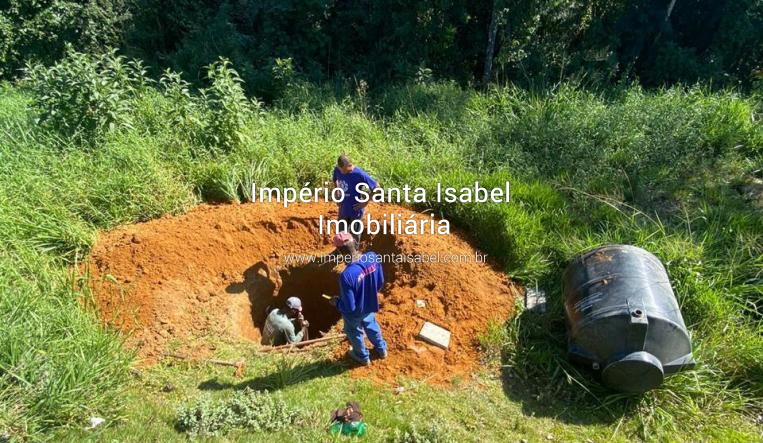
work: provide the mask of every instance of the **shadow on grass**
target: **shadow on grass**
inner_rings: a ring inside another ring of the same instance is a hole
[[[345,363],[326,360],[309,361],[292,359],[291,356],[284,356],[277,363],[270,373],[237,383],[222,382],[216,377],[200,383],[198,387],[200,390],[213,391],[232,389],[243,389],[248,387],[255,390],[276,391],[294,385],[316,379],[339,375],[348,369]]]
[[[504,348],[501,357],[502,368],[501,377],[504,394],[513,401],[521,404],[523,413],[528,416],[553,418],[569,424],[584,425],[608,425],[616,422],[634,410],[638,402],[639,395],[614,393],[601,385],[594,373],[569,362],[566,353],[566,335],[563,315],[558,308],[546,313],[538,313],[526,310],[509,324],[509,331],[515,340]]]

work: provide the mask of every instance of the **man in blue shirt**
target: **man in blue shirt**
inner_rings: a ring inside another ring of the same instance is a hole
[[[380,255],[370,251],[361,255],[357,250],[356,243],[348,233],[340,233],[334,237],[333,242],[341,254],[352,256],[351,260],[339,277],[340,291],[340,296],[332,299],[344,319],[344,330],[352,346],[348,353],[349,357],[363,365],[370,365],[370,356],[364,342],[364,334],[373,345],[379,358],[383,359],[387,357],[387,344],[382,336],[380,327],[375,318],[375,314],[379,309],[378,293],[384,283],[384,279]]]
[[[344,154],[338,157],[337,164],[333,172],[333,178],[334,186],[343,189],[345,196],[343,200],[339,205],[339,219],[347,222],[348,228],[348,232],[352,232],[350,226],[353,220],[361,219],[368,202],[362,203],[356,200],[360,195],[357,191],[357,185],[362,183],[368,186],[367,193],[379,186],[377,182],[365,171],[361,168],[352,164],[350,157]],[[356,243],[359,244],[361,235],[352,233]]]

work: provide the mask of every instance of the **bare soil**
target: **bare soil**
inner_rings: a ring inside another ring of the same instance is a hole
[[[318,216],[337,217],[334,204],[292,204],[287,210],[276,204],[250,203],[238,205],[202,205],[182,216],[166,217],[145,223],[123,226],[100,236],[84,268],[89,272],[94,305],[103,321],[126,333],[128,345],[136,350],[142,364],[154,364],[169,348],[199,357],[212,353],[210,337],[258,342],[267,307],[280,305],[287,296],[298,296],[303,300],[305,317],[311,322],[311,338],[332,329],[341,330],[341,316],[320,294],[338,294],[338,277],[343,265],[286,265],[283,254],[326,254],[333,249],[328,235],[319,235]],[[386,284],[380,295],[381,309],[377,317],[390,347],[389,359],[374,362],[370,368],[353,369],[355,375],[392,382],[401,375],[441,384],[474,371],[479,366],[478,339],[492,321],[506,321],[519,291],[506,276],[490,263],[384,263]],[[363,249],[383,254],[462,254],[474,256],[475,250],[457,231],[447,235],[400,235],[380,234],[363,239]],[[452,331],[449,350],[443,350],[415,338],[426,320]],[[413,210],[393,205],[370,205],[373,217],[392,212],[408,217]],[[348,344],[337,344],[334,354],[339,359]],[[417,300],[422,300],[426,307],[417,307]]]

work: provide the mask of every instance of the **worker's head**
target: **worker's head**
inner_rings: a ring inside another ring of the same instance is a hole
[[[357,246],[353,238],[349,233],[345,232],[340,232],[334,236],[333,241],[334,245],[341,254],[346,255],[355,256],[357,253]]]
[[[341,170],[342,173],[346,174],[352,172],[354,167],[352,162],[349,156],[345,154],[343,154],[338,157],[337,163],[337,167]]]
[[[290,310],[292,315],[297,315],[302,312],[302,304],[301,300],[297,297],[289,297],[286,301],[286,307]]]

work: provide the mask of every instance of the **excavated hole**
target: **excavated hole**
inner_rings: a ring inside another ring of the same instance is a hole
[[[311,338],[318,338],[318,332],[328,332],[339,320],[341,316],[334,306],[321,295],[326,294],[330,296],[338,295],[338,275],[325,267],[313,266],[303,266],[301,267],[294,267],[279,271],[282,285],[274,299],[274,307],[283,306],[287,298],[293,296],[299,297],[303,304],[303,315],[310,324],[309,330]],[[264,321],[264,314],[252,318],[257,326],[261,327]]]
[[[294,296],[301,298],[303,305],[303,314],[310,324],[309,331],[311,338],[315,338],[333,328],[341,318],[340,314],[322,294],[333,296],[338,295],[339,287],[338,283],[339,273],[329,264],[314,264],[291,267],[277,271],[278,275],[262,261],[244,271],[244,282],[228,286],[227,293],[240,293],[246,290],[251,304],[251,320],[256,330],[261,331],[268,313],[271,309],[284,306],[287,298]],[[377,235],[369,245],[369,249],[381,254],[387,254],[400,251],[395,244],[395,237],[391,235]],[[386,263],[383,266],[386,282],[394,281],[396,273],[396,264]]]
[[[315,265],[309,265],[290,267],[276,272],[268,268],[265,262],[260,262],[245,271],[243,283],[231,285],[227,291],[231,293],[238,293],[245,289],[248,295],[251,305],[251,321],[257,329],[261,331],[267,314],[271,309],[285,306],[286,298],[294,296],[298,297],[302,300],[304,317],[310,322],[309,333],[312,338],[318,337],[320,332],[328,332],[340,319],[340,314],[321,294],[326,294],[330,296],[338,295],[338,273],[332,272],[331,267]]]

